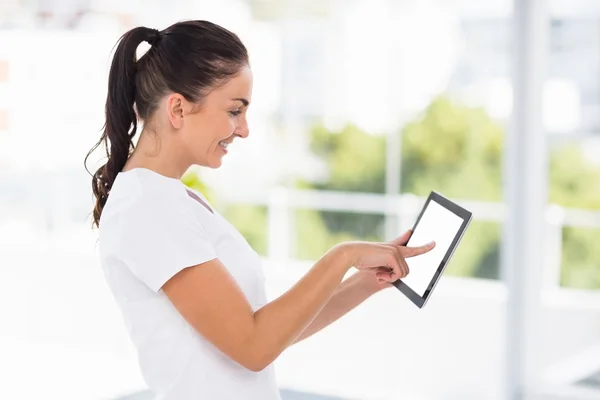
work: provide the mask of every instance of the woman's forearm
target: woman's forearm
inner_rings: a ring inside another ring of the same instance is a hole
[[[278,298],[256,311],[254,317],[256,330],[247,344],[247,348],[258,355],[259,365],[266,366],[276,359],[282,351],[289,347],[324,308],[340,284],[343,278],[352,265],[351,258],[344,247],[336,247],[329,252],[315,264],[307,274],[290,289]]]
[[[373,285],[369,285],[363,277],[361,272],[358,272],[353,275],[342,282],[326,305],[310,324],[295,341],[295,343],[307,338],[331,324],[359,305],[378,290]]]

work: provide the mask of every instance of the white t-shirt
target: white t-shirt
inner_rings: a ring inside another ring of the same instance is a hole
[[[99,247],[101,263],[107,282],[120,308],[131,338],[137,350],[141,372],[149,388],[156,393],[156,400],[202,400],[225,399],[280,400],[273,364],[259,372],[250,371],[228,357],[192,328],[177,311],[161,289],[164,283],[181,270],[218,257],[238,283],[255,311],[267,303],[261,260],[242,235],[215,210],[210,211],[198,201],[198,197],[210,206],[203,194],[190,190],[179,180],[163,176],[147,169],[137,168],[118,174],[100,219]]]

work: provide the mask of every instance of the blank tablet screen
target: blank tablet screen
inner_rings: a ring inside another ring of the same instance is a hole
[[[428,253],[406,259],[409,269],[409,274],[401,280],[420,296],[423,296],[461,227],[464,221],[463,219],[438,203],[432,200],[428,204],[406,246],[418,246],[426,244],[432,240],[436,242],[436,246]]]

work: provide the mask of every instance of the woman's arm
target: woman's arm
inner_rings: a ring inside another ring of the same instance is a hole
[[[367,271],[359,271],[342,282],[326,305],[318,315],[294,342],[295,343],[299,342],[313,335],[337,320],[355,308],[368,298],[380,290],[375,277]]]
[[[349,242],[332,247],[292,288],[254,313],[241,289],[222,263],[216,259],[180,271],[163,285],[162,289],[175,307],[191,326],[224,353],[240,364],[253,371],[260,371],[271,363],[298,338],[328,302],[348,270],[353,266],[360,270],[377,271],[374,275],[381,279],[392,282],[408,274],[408,267],[404,258],[422,254],[432,249],[434,244],[411,248],[404,247],[395,241],[385,243]],[[385,271],[381,271],[381,266],[385,266]]]
[[[336,246],[322,257],[302,279],[280,297],[254,312],[237,283],[218,259],[180,271],[165,284],[162,289],[184,318],[201,334],[227,355],[240,364],[253,371],[262,370],[276,359],[306,328],[326,304],[351,266],[353,261],[349,246]]]
[[[386,288],[392,287],[392,284],[384,279],[378,278],[375,270],[360,270],[347,279],[342,282],[324,308],[296,340],[295,343],[307,338],[321,330],[337,320],[355,308],[372,295]],[[396,240],[397,244],[402,246],[406,245],[412,234],[412,230],[408,230]]]

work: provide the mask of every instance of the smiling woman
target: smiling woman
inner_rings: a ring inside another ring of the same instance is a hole
[[[106,105],[106,128],[100,140],[92,150],[103,144],[110,145],[110,156],[107,163],[94,174],[93,190],[98,200],[94,214],[94,221],[97,225],[108,193],[119,172],[143,165],[168,177],[180,177],[193,163],[215,168],[221,165],[221,158],[226,151],[226,147],[236,136],[247,137],[248,131],[245,115],[251,97],[252,77],[246,48],[234,34],[206,21],[194,21],[176,24],[162,31],[142,27],[134,28],[122,37],[110,69],[109,90]],[[153,45],[137,62],[135,56],[137,48],[143,40]],[[135,149],[132,140],[136,134],[138,118],[144,121],[144,128]],[[179,161],[165,163],[166,159]]]
[[[246,49],[236,35],[219,26],[206,21],[179,22],[162,31],[143,27],[134,28],[123,36],[116,50],[109,75],[105,131],[95,148],[103,144],[107,147],[108,161],[93,175],[92,182],[95,196],[94,223],[100,228],[99,241],[101,264],[108,284],[120,308],[133,342],[137,349],[142,373],[151,391],[162,400],[223,399],[280,400],[272,362],[289,346],[317,332],[337,319],[371,295],[409,273],[404,258],[429,251],[432,247],[405,248],[408,234],[388,243],[348,242],[333,246],[297,284],[274,301],[267,302],[261,258],[240,233],[214,209],[202,193],[185,186],[180,177],[193,165],[218,168],[234,139],[248,137],[249,131],[246,116],[252,93],[252,76]],[[135,58],[137,47],[144,40],[152,46],[139,60]],[[145,124],[136,145],[132,144],[139,120]],[[353,266],[363,271],[342,282],[346,273]]]

